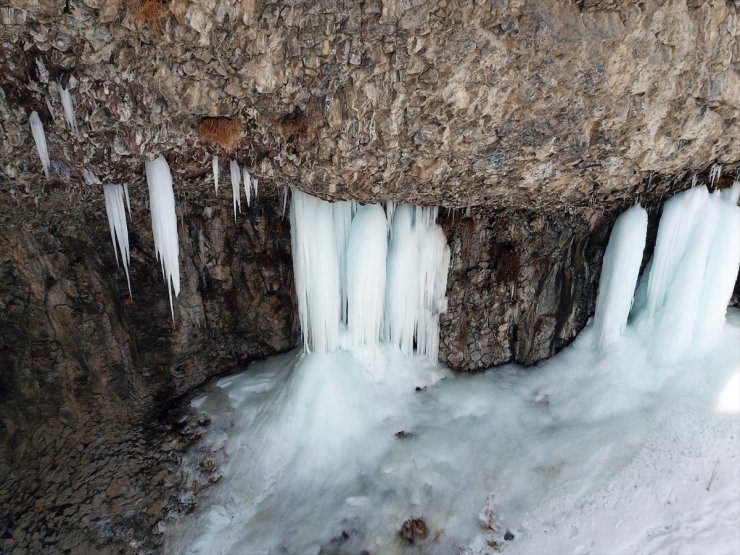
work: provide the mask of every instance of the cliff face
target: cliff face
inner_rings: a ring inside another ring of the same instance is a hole
[[[439,211],[452,253],[448,290],[449,308],[441,320],[440,360],[452,368],[470,371],[510,361],[532,364],[553,354],[575,336],[592,313],[603,251],[616,212],[638,199],[648,202],[664,197],[716,162],[731,176],[738,168],[737,5],[723,1],[619,2],[492,1],[488,2],[269,2],[216,0],[127,3],[117,0],[19,0],[0,8],[0,128],[0,312],[0,524],[0,551],[86,549],[139,538],[154,546],[152,526],[177,501],[161,493],[178,482],[173,470],[178,447],[160,416],[175,400],[210,377],[299,344],[292,276],[288,219],[282,216],[282,187],[294,185],[325,198],[434,204],[458,211]],[[152,241],[143,160],[163,153],[173,171],[179,223],[181,290],[173,322]],[[133,215],[130,222],[132,300],[111,248],[100,183],[129,183]],[[213,192],[210,164],[212,155],[239,160],[260,179],[260,197],[234,221],[228,187]],[[202,144],[196,129],[204,116],[230,116],[243,126],[234,152]],[[28,126],[29,112],[37,110],[47,131],[52,175],[44,179]],[[80,134],[71,133],[64,121],[57,82],[72,92]]]
[[[740,79],[736,71],[738,6],[727,0],[618,1],[492,0],[488,2],[298,0],[287,5],[253,0],[143,0],[141,4],[111,0],[19,0],[0,11],[4,24],[0,32],[0,111],[6,138],[0,146],[0,163],[8,177],[24,182],[40,174],[27,123],[30,110],[38,110],[47,131],[55,181],[81,188],[85,168],[104,182],[141,183],[143,158],[165,153],[183,191],[186,180],[208,174],[210,155],[198,140],[196,127],[203,116],[231,116],[243,123],[244,133],[234,156],[252,166],[267,187],[295,184],[318,195],[368,201],[382,199],[460,207],[483,205],[502,207],[552,208],[618,203],[637,196],[658,198],[675,185],[675,179],[718,163],[736,168]],[[72,93],[80,126],[79,139],[65,127],[57,87],[58,80]]]

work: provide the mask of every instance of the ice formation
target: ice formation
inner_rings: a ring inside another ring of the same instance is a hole
[[[730,189],[710,194],[705,186],[698,186],[678,194],[665,203],[658,230],[654,254],[650,262],[645,293],[640,305],[635,307],[635,316],[643,333],[650,333],[653,357],[659,362],[675,362],[691,351],[697,353],[711,348],[724,322],[727,303],[731,296],[740,261],[740,209],[737,205],[738,183]]]
[[[129,251],[129,242],[126,218],[125,214],[124,201],[128,204],[128,194],[126,185],[112,184],[104,185],[104,194],[106,210],[114,252],[114,256],[118,265],[118,252],[120,251],[121,259],[125,272],[130,295],[131,295],[131,287],[129,275],[130,256]],[[129,217],[130,215],[130,205],[129,207]]]
[[[604,256],[594,318],[594,327],[595,347],[599,350],[605,350],[617,341],[626,327],[639,274],[647,235],[648,217],[647,212],[639,205],[635,205],[620,215],[614,224]]]
[[[252,179],[252,191],[253,189],[255,200],[258,195],[258,187],[259,181],[256,177]]]
[[[50,162],[46,140],[43,125],[36,111],[33,111],[29,117],[29,121],[32,133],[42,165],[45,176],[49,177],[49,168]]]
[[[219,169],[219,160],[218,156],[213,156],[212,161],[212,167],[213,177],[215,190],[217,193],[218,189]]]
[[[60,96],[65,120],[70,129],[74,131],[75,135],[79,136],[78,126],[71,96],[68,90],[62,87],[61,83],[57,81],[57,86]]]
[[[240,195],[240,183],[241,179],[239,166],[237,162],[231,159],[230,164],[230,173],[232,188],[233,206],[235,222],[237,217],[237,205],[240,213],[241,210]]]
[[[245,165],[242,169],[245,193],[246,197],[247,206],[250,207],[251,195],[251,178],[248,170]]]
[[[739,185],[712,195],[695,189],[680,194],[667,203],[654,256],[644,273],[631,318],[624,326],[645,239],[645,212],[637,205],[618,218],[610,239],[599,296],[599,316],[567,348],[534,371],[510,365],[473,376],[454,374],[422,356],[407,356],[427,340],[419,322],[443,308],[448,250],[432,209],[399,206],[394,209],[321,201],[294,189],[291,204],[291,231],[300,320],[309,353],[296,351],[252,364],[247,372],[221,379],[190,405],[211,422],[201,443],[189,455],[184,469],[195,480],[209,479],[201,471],[204,453],[218,466],[222,480],[201,492],[194,512],[164,526],[166,553],[401,553],[398,529],[410,517],[423,518],[430,532],[426,540],[407,549],[431,554],[562,553],[735,553],[740,519],[740,475],[737,471],[740,398],[740,312],[725,306],[737,274],[740,252]],[[655,355],[656,345],[667,352],[682,351],[666,363]],[[692,325],[686,344],[676,345],[688,321]],[[706,332],[715,347],[703,352]],[[382,333],[375,332],[381,311]],[[505,541],[507,529],[516,540]]]
[[[715,186],[721,176],[722,168],[721,164],[716,163],[711,166],[709,176],[710,186]]]
[[[316,352],[334,351],[338,347],[340,330],[346,326],[354,348],[374,348],[383,339],[400,348],[407,357],[415,351],[435,361],[438,353],[439,314],[446,310],[446,286],[450,255],[444,234],[436,222],[437,208],[400,206],[390,211],[392,223],[380,205],[358,206],[348,202],[329,203],[293,189],[291,206],[291,221],[294,267],[300,319],[306,350]]]
[[[283,198],[282,203],[282,216],[284,217],[287,205],[288,191],[288,187],[284,185],[282,193]]]
[[[172,317],[174,322],[174,312],[172,294],[177,298],[180,290],[179,263],[179,248],[174,195],[172,185],[172,178],[169,167],[163,156],[159,156],[156,160],[146,162],[146,176],[148,185],[152,223],[152,231],[156,254],[161,264],[164,278],[167,284]]]

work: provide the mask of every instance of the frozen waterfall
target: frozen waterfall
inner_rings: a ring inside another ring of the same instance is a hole
[[[437,208],[400,206],[387,214],[380,205],[359,206],[349,202],[328,203],[294,189],[291,198],[291,226],[293,259],[300,320],[306,350],[317,352],[335,351],[341,344],[340,335],[345,326],[354,348],[373,348],[382,340],[397,346],[408,357],[415,351],[433,360],[438,356],[439,314],[446,309],[446,286],[450,254],[444,234],[436,222]]]
[[[710,194],[705,186],[697,186],[676,195],[665,203],[659,225],[654,252],[645,270],[636,294],[632,315],[638,333],[649,337],[651,357],[658,363],[674,363],[689,354],[700,354],[712,348],[724,325],[727,305],[732,293],[740,262],[740,209],[737,205],[740,183],[735,183],[732,188]],[[601,351],[615,343],[625,329],[645,244],[648,216],[640,206],[634,206],[620,216],[614,226],[605,255],[594,321],[594,343]]]
[[[616,342],[622,334],[626,326],[639,273],[646,241],[648,222],[647,212],[639,205],[635,205],[619,216],[614,225],[604,256],[599,288],[594,317],[594,331],[595,347],[599,350],[604,350]]]

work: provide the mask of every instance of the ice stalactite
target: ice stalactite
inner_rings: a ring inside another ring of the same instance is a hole
[[[251,206],[250,205],[251,199],[251,180],[250,173],[245,165],[242,169],[244,187],[246,198],[247,207]]]
[[[353,345],[357,347],[374,347],[379,343],[383,315],[386,278],[387,236],[387,221],[383,208],[379,205],[366,205],[358,208],[351,224],[347,246],[346,262],[347,296],[348,307],[347,322]]]
[[[212,161],[212,168],[213,176],[215,191],[218,192],[219,169],[219,160],[218,156],[213,156]]]
[[[291,243],[298,308],[305,350],[322,353],[336,350],[339,343],[340,313],[340,279],[339,256],[334,229],[332,204],[320,200],[294,189],[291,204]]]
[[[240,213],[241,210],[240,195],[240,184],[241,180],[239,164],[234,160],[230,160],[230,173],[232,188],[233,206],[235,223],[237,218],[237,206]]]
[[[287,206],[288,192],[288,187],[284,185],[282,195],[283,196],[282,203],[282,216],[284,217],[286,210]]]
[[[731,297],[740,262],[740,209],[737,205],[737,198],[740,193],[740,183],[731,188],[710,194],[705,186],[698,186],[678,194],[665,203],[657,234],[655,250],[642,278],[643,283],[638,289],[633,315],[639,333],[650,337],[651,357],[660,364],[672,364],[691,354],[697,355],[711,349],[724,325],[727,303]]]
[[[709,176],[710,185],[715,186],[721,176],[722,169],[722,165],[716,163],[711,166]]]
[[[180,290],[179,263],[179,248],[174,195],[172,187],[172,178],[169,167],[164,157],[160,156],[155,160],[146,162],[146,176],[148,185],[152,223],[152,231],[156,254],[161,264],[164,278],[167,284],[172,317],[174,322],[174,312],[172,294],[177,298]]]
[[[61,83],[57,81],[57,86],[60,96],[65,120],[70,129],[79,137],[78,125],[77,122],[72,99],[68,90],[62,87]]]
[[[33,111],[29,117],[29,121],[32,133],[43,169],[45,176],[49,178],[49,170],[50,162],[44,128],[37,112]]]
[[[125,271],[130,297],[131,295],[131,287],[129,273],[130,257],[128,232],[124,204],[124,200],[128,204],[127,186],[123,185],[115,184],[104,185],[104,194],[107,217],[112,241],[114,249],[114,256],[118,265],[118,253],[120,252],[121,260]],[[129,217],[130,215],[130,205],[129,207]]]
[[[256,177],[252,179],[252,191],[253,189],[255,199],[257,198],[258,194],[258,189],[259,181]]]
[[[353,347],[374,348],[382,339],[397,347],[408,357],[417,352],[433,360],[437,359],[439,339],[439,314],[446,309],[446,286],[450,254],[444,234],[436,222],[437,209],[401,205],[390,210],[392,222],[389,244],[388,206],[384,209],[379,205],[359,206],[349,202],[328,203],[293,189],[291,205],[291,222],[295,275],[302,329],[307,349],[320,352],[336,350],[339,342],[339,334],[345,324]]]
[[[124,194],[127,208],[129,216],[129,219],[131,216],[131,209],[129,195],[128,188],[127,184],[124,184],[123,187]]]
[[[622,334],[626,326],[638,278],[647,236],[648,216],[646,210],[639,205],[635,205],[619,216],[615,223],[611,233],[604,257],[594,318],[594,340],[596,349],[603,351],[616,342]]]

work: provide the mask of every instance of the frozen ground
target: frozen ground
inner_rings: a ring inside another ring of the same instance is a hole
[[[253,364],[247,372],[221,380],[192,404],[213,420],[209,431],[191,456],[194,465],[206,450],[216,450],[222,481],[200,494],[195,512],[171,523],[166,531],[166,550],[171,553],[392,553],[482,553],[495,552],[533,554],[588,553],[740,553],[740,380],[740,312],[731,311],[718,344],[704,357],[684,356],[680,363],[658,365],[651,360],[644,336],[631,326],[611,349],[601,354],[593,348],[593,328],[587,327],[572,346],[534,371],[511,366],[476,376],[456,376],[420,357],[406,359],[391,347],[322,354],[288,354]],[[402,543],[397,530],[410,517],[424,518],[430,533],[420,545]],[[503,540],[506,529],[515,539]]]

